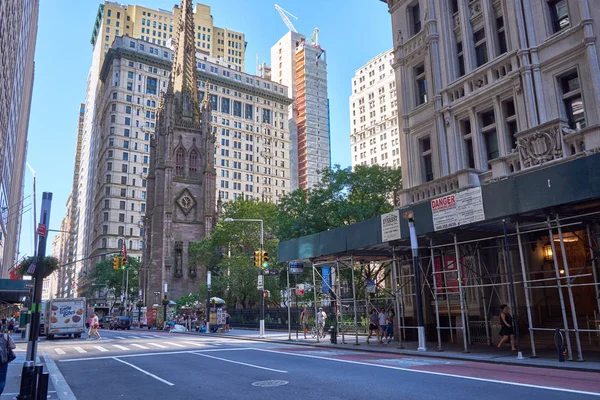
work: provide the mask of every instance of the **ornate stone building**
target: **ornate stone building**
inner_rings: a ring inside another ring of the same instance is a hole
[[[200,105],[197,87],[197,81],[192,0],[183,0],[181,7],[182,13],[178,22],[176,47],[169,84],[166,92],[159,102],[155,135],[151,142],[148,185],[146,246],[142,279],[146,302],[149,306],[156,300],[151,294],[159,291],[162,297],[177,298],[197,290],[197,266],[188,264],[188,250],[190,242],[198,241],[210,234],[215,220],[215,198],[216,174],[214,164],[215,137],[210,126],[212,109],[208,95]]]

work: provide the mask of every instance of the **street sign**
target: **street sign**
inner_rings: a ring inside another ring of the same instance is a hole
[[[267,276],[279,276],[280,273],[279,270],[272,270],[268,269],[270,270],[264,270],[264,274]]]
[[[263,277],[262,275],[258,275],[258,278],[257,289],[260,290],[264,289]]]
[[[37,232],[39,236],[45,237],[47,234],[47,229],[46,225],[39,223],[41,224],[38,224]]]
[[[304,269],[304,264],[301,262],[290,262],[289,265],[289,270],[290,274],[301,274],[304,272],[303,267]]]
[[[305,285],[303,284],[297,284],[296,287],[296,295],[299,296],[304,295],[305,291]]]

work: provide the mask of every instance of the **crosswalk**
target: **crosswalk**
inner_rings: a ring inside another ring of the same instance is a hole
[[[168,342],[164,341],[157,343],[153,341],[145,341],[141,343],[130,343],[116,344],[104,342],[86,342],[82,343],[78,346],[69,346],[61,347],[53,346],[52,350],[57,355],[70,355],[92,353],[120,352],[146,350],[180,350],[183,348],[191,348],[195,349],[202,348],[213,348],[227,343],[226,342],[214,341],[209,342],[203,341],[186,340],[177,342],[171,341]],[[129,339],[133,337],[122,338]],[[157,336],[163,339],[164,337]],[[158,337],[152,337],[155,339]]]

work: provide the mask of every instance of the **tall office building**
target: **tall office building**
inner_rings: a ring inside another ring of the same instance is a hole
[[[128,36],[141,39],[152,45],[166,46],[167,40],[176,35],[176,26],[180,16],[180,7],[175,5],[171,11],[160,9],[153,9],[137,5],[124,5],[117,2],[105,1],[98,9],[91,39],[91,43],[94,48],[98,42],[102,51],[100,57],[100,66],[115,37]],[[199,53],[221,59],[232,65],[233,68],[243,72],[246,46],[245,37],[243,33],[215,26],[210,6],[196,3],[193,16],[194,22],[194,42]]]
[[[352,83],[352,93],[350,97],[350,114],[351,132],[350,136],[351,144],[352,166],[363,165],[379,165],[393,167],[400,167],[400,152],[395,75],[393,68],[393,51],[389,50],[372,59],[356,71]]]
[[[91,43],[93,48],[92,61],[87,83],[81,149],[79,175],[88,178],[79,180],[77,194],[78,210],[76,244],[75,252],[79,261],[75,265],[75,272],[80,287],[85,288],[87,284],[87,274],[97,260],[88,258],[93,250],[89,245],[97,238],[97,223],[94,219],[96,193],[93,191],[97,175],[98,157],[104,145],[99,132],[98,108],[96,103],[100,72],[109,49],[114,40],[124,36],[136,38],[146,46],[158,52],[159,46],[165,46],[169,38],[173,36],[173,30],[179,15],[179,7],[175,6],[172,11],[151,9],[135,5],[126,6],[115,2],[105,1],[99,6],[93,28]],[[210,14],[210,7],[196,4],[194,15],[196,49],[200,53],[220,58],[221,62],[227,62],[232,70],[243,71],[245,49],[246,45],[243,33],[213,26],[213,18]],[[139,223],[136,229],[140,230]]]
[[[7,277],[17,261],[21,221],[21,216],[25,208],[23,203],[29,203],[33,201],[23,199],[23,182],[27,144],[27,139],[34,74],[34,57],[37,31],[39,0],[23,0],[19,1],[0,1],[0,176],[0,212],[1,216],[0,231],[0,278]]]
[[[98,262],[105,254],[118,252],[123,242],[127,247],[129,257],[140,257],[144,248],[145,222],[151,138],[154,134],[161,92],[166,92],[169,84],[173,51],[169,48],[150,45],[140,39],[116,38],[102,66],[97,98],[94,136],[97,140],[90,170],[96,171],[88,189],[94,195],[90,202],[92,209],[87,243],[92,262]],[[287,108],[291,102],[286,87],[236,70],[235,66],[197,53],[196,66],[200,101],[209,98],[212,111],[211,125],[216,138],[214,159],[218,195],[224,201],[243,198],[277,202],[279,198],[290,191],[289,154],[290,139],[287,124]]]
[[[294,101],[290,111],[290,119],[289,123],[292,143],[291,155],[292,165],[292,190],[299,188],[307,189],[312,187],[320,181],[319,171],[331,166],[329,127],[329,105],[327,95],[327,73],[326,52],[318,44],[311,41],[307,42],[305,36],[293,31],[288,31],[271,49],[271,79],[290,88],[289,95]]]

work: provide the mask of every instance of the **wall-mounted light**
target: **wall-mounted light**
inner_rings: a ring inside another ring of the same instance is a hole
[[[564,269],[560,269],[559,272],[560,275],[564,275],[565,274],[565,270]]]
[[[550,243],[547,243],[543,248],[543,252],[544,260],[549,262],[553,260],[553,254],[552,247]]]

